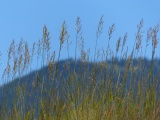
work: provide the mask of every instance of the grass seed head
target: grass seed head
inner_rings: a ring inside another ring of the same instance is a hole
[[[116,45],[116,52],[118,53],[121,41],[121,38],[119,38]]]
[[[110,41],[113,31],[114,33],[115,28],[115,24],[112,24],[111,28],[110,26],[109,29],[108,33],[109,39]]]
[[[61,28],[60,41],[60,46],[62,46],[66,39],[67,39],[68,35],[67,29],[66,22],[64,21]]]
[[[103,15],[102,15],[99,22],[97,32],[96,34],[97,40],[102,33],[103,31],[103,26],[104,22],[103,19]]]
[[[136,38],[136,49],[138,52],[141,47],[142,39],[142,35],[143,31],[142,33],[143,22],[144,23],[143,19],[142,19],[139,24],[138,26],[137,24],[138,33],[137,31]]]

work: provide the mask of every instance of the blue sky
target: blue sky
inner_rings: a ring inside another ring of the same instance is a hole
[[[70,35],[70,41],[72,41],[72,45],[70,48],[70,56],[74,58],[74,53],[72,49],[75,47],[75,22],[78,15],[81,19],[83,32],[83,36],[85,41],[85,47],[86,51],[90,47],[92,56],[94,54],[95,42],[97,26],[100,18],[103,14],[104,18],[104,27],[103,34],[100,38],[98,42],[98,48],[101,48],[107,46],[107,38],[108,40],[107,32],[109,27],[114,23],[115,25],[115,31],[111,42],[111,46],[114,51],[116,42],[119,37],[123,37],[126,32],[128,33],[127,45],[131,48],[135,39],[135,34],[137,29],[137,25],[141,19],[144,19],[144,25],[143,29],[144,33],[144,40],[146,36],[146,32],[149,27],[153,27],[160,22],[160,6],[159,8],[160,2],[159,0],[109,0],[62,0],[48,0],[44,1],[40,0],[25,0],[27,1],[19,0],[11,1],[7,0],[3,1],[0,1],[0,43],[0,50],[2,53],[1,60],[0,75],[1,75],[6,66],[7,56],[7,51],[12,40],[14,39],[17,44],[22,37],[26,41],[31,45],[35,42],[42,38],[42,29],[45,23],[51,35],[51,39],[53,42],[53,50],[59,50],[59,39],[60,29],[62,24],[65,19],[68,27],[68,31]],[[61,59],[68,58],[64,48]],[[151,58],[151,47],[147,52],[147,57]],[[159,53],[155,54],[159,57],[160,55]]]

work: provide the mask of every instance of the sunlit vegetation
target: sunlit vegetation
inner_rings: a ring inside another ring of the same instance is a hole
[[[106,33],[108,33],[107,37],[108,43],[106,47],[99,50],[97,46],[99,40],[104,31],[103,30],[104,23],[102,15],[99,21],[96,34],[95,43],[95,51],[84,50],[84,41],[81,21],[78,17],[75,23],[76,28],[75,43],[74,50],[75,54],[75,58],[69,60],[69,47],[73,47],[70,43],[70,36],[67,27],[67,23],[64,21],[61,27],[61,32],[59,36],[59,50],[57,53],[51,50],[51,40],[49,32],[45,24],[43,31],[43,37],[38,42],[34,42],[32,47],[30,48],[27,42],[22,39],[17,45],[13,39],[13,41],[8,50],[8,57],[7,66],[1,79],[7,83],[0,88],[0,120],[35,120],[33,119],[42,120],[138,120],[156,120],[160,119],[160,91],[159,87],[160,79],[160,64],[159,60],[155,58],[155,54],[158,43],[159,24],[148,29],[144,38],[146,45],[144,52],[142,48],[142,38],[143,20],[141,20],[137,27],[137,31],[134,45],[130,53],[126,42],[129,38],[127,33],[117,39],[116,50],[112,51],[110,43],[112,42],[112,36],[115,30],[115,24],[111,25]],[[65,42],[67,46],[66,54],[68,54],[68,60],[61,61],[61,53]],[[152,55],[150,60],[145,59],[148,46],[152,47]],[[37,65],[33,66],[41,66],[41,69],[32,72],[33,60],[37,61]],[[91,60],[90,53],[94,51],[94,59]],[[103,58],[100,62],[95,61],[98,58]],[[81,53],[80,56],[76,56],[78,51]]]

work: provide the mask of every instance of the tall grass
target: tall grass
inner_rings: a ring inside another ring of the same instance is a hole
[[[98,24],[95,41],[94,62],[91,61],[90,50],[84,51],[84,41],[81,21],[79,17],[77,19],[75,24],[76,36],[75,34],[76,45],[74,50],[75,54],[74,62],[70,59],[61,66],[60,56],[65,42],[67,45],[67,54],[69,59],[69,46],[71,45],[69,41],[69,36],[66,22],[64,21],[61,27],[61,32],[59,38],[59,50],[57,54],[55,51],[51,51],[51,37],[45,24],[43,30],[43,37],[38,42],[34,42],[30,50],[28,43],[22,39],[19,44],[15,44],[14,39],[8,50],[8,57],[7,66],[3,73],[2,80],[9,83],[5,85],[1,88],[0,116],[0,120],[32,120],[36,119],[41,120],[83,120],[127,120],[143,119],[150,120],[156,120],[160,119],[159,81],[160,75],[159,66],[157,72],[154,72],[154,68],[157,64],[157,60],[155,58],[155,54],[158,42],[159,25],[149,29],[147,32],[146,45],[144,53],[142,47],[142,34],[143,20],[141,20],[137,27],[137,31],[134,45],[130,54],[128,51],[128,47],[126,43],[128,36],[127,32],[123,37],[119,37],[116,44],[116,48],[115,52],[112,51],[110,43],[112,38],[112,35],[115,29],[115,24],[110,26],[108,32],[108,42],[106,49],[102,48],[102,53],[98,50],[97,52],[97,46],[99,38],[103,32],[104,21],[102,16]],[[47,69],[42,69],[42,71],[36,73],[34,76],[26,76],[22,83],[23,75],[31,73],[33,61],[36,57],[37,64],[37,70],[39,65],[39,61],[41,61],[40,67],[43,68],[47,65]],[[146,55],[146,51],[149,45],[149,41],[152,41],[152,55],[151,60],[146,65],[144,61]],[[125,61],[124,66],[120,66],[119,61]],[[102,58],[101,62],[95,62],[98,57]],[[77,51],[80,51],[81,55],[77,57]],[[16,82],[9,82],[9,80],[16,80]],[[56,61],[55,59],[58,54],[58,58]],[[107,62],[110,57],[110,63]]]

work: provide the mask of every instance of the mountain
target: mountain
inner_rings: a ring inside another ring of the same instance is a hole
[[[131,61],[129,60],[119,60],[117,59],[94,63],[90,62],[75,61],[71,59],[68,60],[65,60],[57,62],[52,66],[46,66],[38,70],[31,72],[24,76],[17,78],[11,82],[2,86],[0,89],[0,112],[4,109],[10,109],[16,107],[21,107],[18,109],[25,109],[25,112],[31,108],[35,108],[37,114],[41,106],[40,105],[42,101],[50,101],[52,97],[56,100],[62,99],[64,102],[68,97],[68,92],[76,96],[76,90],[78,86],[80,89],[79,93],[84,93],[83,89],[88,91],[91,90],[93,86],[106,86],[106,92],[109,85],[107,84],[111,83],[113,93],[117,86],[121,86],[122,83],[126,86],[125,89],[130,89],[132,86],[136,94],[138,82],[142,82],[143,80],[147,83],[145,87],[155,83],[156,80],[158,80],[157,85],[157,89],[159,89],[159,72],[160,60],[156,59],[155,61],[144,59],[135,59]],[[98,92],[98,87],[96,87],[95,92]],[[85,94],[89,94],[86,91]]]

